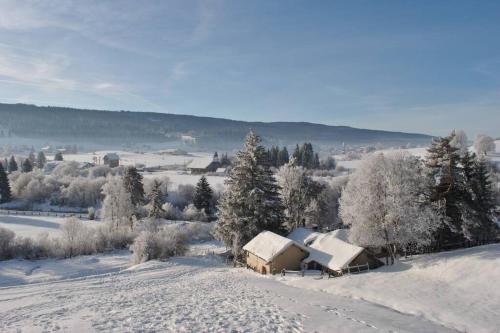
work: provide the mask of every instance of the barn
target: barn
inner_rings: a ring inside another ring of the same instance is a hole
[[[112,168],[120,166],[119,165],[120,159],[117,153],[106,153],[108,154],[104,155],[103,160],[104,164],[107,165]]]
[[[308,249],[302,245],[292,240],[269,231],[263,231],[255,237],[243,247],[245,254],[246,265],[254,270],[263,274],[273,274],[280,273],[283,269],[292,270],[300,270],[302,260],[309,255]]]
[[[351,267],[356,267],[360,270],[371,269],[379,267],[384,264],[370,252],[364,248],[353,244],[348,241],[349,229],[340,229],[324,234],[320,234],[307,248],[310,254],[303,262],[307,265],[308,269],[316,269],[338,274],[341,274],[349,271]]]
[[[189,171],[193,174],[201,174],[209,172],[216,172],[216,170],[220,167],[220,163],[218,160],[211,158],[201,158],[199,159],[193,160],[192,162],[188,164],[187,169]]]

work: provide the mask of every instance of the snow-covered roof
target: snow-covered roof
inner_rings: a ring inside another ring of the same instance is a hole
[[[118,154],[114,153],[108,153],[103,157],[109,160],[119,160],[119,158]]]
[[[272,261],[275,257],[282,253],[291,246],[295,245],[307,251],[307,249],[295,242],[290,239],[281,236],[272,232],[268,231],[263,231],[255,237],[243,247],[243,251],[244,250],[254,254],[259,257],[268,262]]]
[[[345,229],[340,229],[324,234],[319,235],[316,239],[310,246],[308,249],[311,254],[303,261],[307,263],[314,261],[333,270],[345,269],[350,263],[354,259],[364,250],[364,248],[354,245],[348,242],[348,234],[349,230]]]
[[[225,173],[226,172],[226,168],[217,168],[216,171],[218,173]]]
[[[318,236],[322,234],[307,228],[297,228],[288,235],[287,238],[288,238],[299,243],[304,245],[308,245],[318,237]]]
[[[208,167],[213,161],[213,157],[206,157],[204,158],[200,158],[193,160],[190,164],[189,162],[188,168],[200,169],[204,169]]]

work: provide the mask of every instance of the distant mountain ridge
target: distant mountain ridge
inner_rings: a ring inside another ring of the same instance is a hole
[[[292,145],[306,141],[322,146],[338,145],[344,143],[351,145],[360,145],[380,143],[384,145],[423,144],[430,143],[432,136],[421,134],[362,129],[345,126],[334,126],[304,122],[249,122],[217,118],[175,114],[145,112],[93,110],[59,107],[43,107],[25,104],[0,104],[0,124],[3,134],[17,137],[62,140],[74,143],[85,141],[97,143],[107,143],[111,145],[137,143],[169,143],[173,146],[182,143],[183,139],[190,138],[190,144],[198,148],[234,149],[241,146],[244,137],[251,128],[263,137],[266,144]]]

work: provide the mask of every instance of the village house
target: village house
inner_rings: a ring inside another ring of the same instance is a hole
[[[283,269],[292,270],[300,270],[302,260],[309,255],[307,248],[294,241],[269,231],[263,231],[255,237],[243,247],[245,254],[246,266],[262,274],[273,274],[280,273]]]
[[[349,229],[340,229],[324,234],[318,234],[307,249],[310,254],[304,261],[308,269],[320,270],[338,275],[348,272],[365,270],[379,267],[384,264],[365,248],[350,243],[348,239]]]
[[[192,162],[188,164],[187,169],[192,174],[202,174],[210,172],[216,172],[219,167],[220,169],[220,161],[219,161],[217,153],[215,153],[213,158],[202,158],[193,160]]]
[[[103,162],[106,166],[107,165],[112,168],[120,166],[119,165],[120,159],[117,153],[107,153],[103,158]]]

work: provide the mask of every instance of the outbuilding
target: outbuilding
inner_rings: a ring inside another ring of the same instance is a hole
[[[104,164],[107,165],[112,168],[120,166],[119,165],[120,159],[117,153],[106,153],[108,154],[104,155],[103,160]]]
[[[273,274],[280,273],[283,269],[290,270],[301,270],[301,261],[309,255],[308,249],[302,245],[292,240],[269,231],[263,231],[255,237],[243,247],[245,253],[246,265],[254,270],[263,274]]]
[[[349,229],[340,229],[324,234],[318,235],[308,248],[310,255],[303,261],[307,265],[308,269],[316,269],[325,271],[330,273],[341,274],[348,272],[352,269],[356,271],[377,268],[384,264],[365,248],[350,243],[348,239]]]

